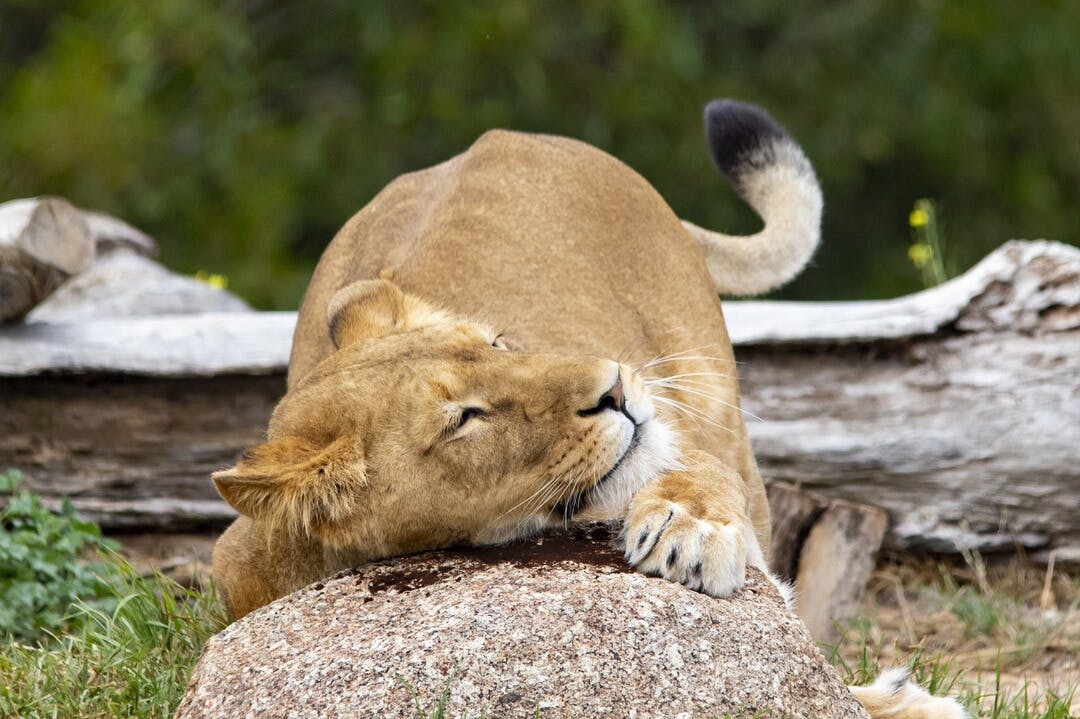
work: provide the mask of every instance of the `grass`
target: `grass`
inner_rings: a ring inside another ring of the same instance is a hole
[[[988,580],[984,592],[962,568],[918,567],[910,563],[888,566],[878,575],[866,607],[868,615],[852,626],[845,641],[834,648],[831,659],[849,684],[870,682],[883,667],[910,664],[917,679],[934,694],[955,694],[974,716],[983,719],[1066,719],[1072,716],[1077,687],[1075,670],[1052,671],[1055,662],[1076,660],[1080,637],[1072,623],[1080,606],[1080,582],[1059,575],[1054,584],[1059,610],[1032,610],[1033,570],[1006,570]],[[212,589],[188,589],[159,574],[144,578],[118,557],[111,558],[122,581],[113,581],[114,602],[76,603],[71,609],[73,632],[49,637],[36,645],[10,641],[0,646],[0,717],[44,718],[171,717],[184,691],[191,670],[205,641],[225,624],[224,612]],[[416,719],[448,719],[448,688],[426,705],[412,692]],[[916,643],[894,641],[904,634],[895,596],[882,587],[893,589],[900,578]],[[1017,679],[1017,675],[1040,668],[1034,680]],[[999,653],[979,653],[986,647],[1004,647]],[[882,602],[882,593],[894,597],[892,602]],[[494,717],[483,709],[475,716]],[[1024,647],[1023,653],[1012,650],[1014,644]],[[985,654],[989,661],[972,662]]]
[[[206,640],[225,625],[224,612],[211,587],[205,590],[188,589],[159,574],[143,578],[120,558],[113,558],[116,571],[110,583],[115,601],[107,611],[96,604],[77,602],[70,608],[75,632],[50,636],[35,644],[24,644],[11,640],[0,647],[0,717],[24,717],[28,719],[65,717],[103,719],[107,717],[163,718],[171,717],[185,689],[188,677]]]
[[[977,554],[967,556],[965,564],[959,565],[901,556],[885,562],[876,573],[859,619],[848,628],[842,641],[832,648],[832,660],[851,684],[867,683],[884,667],[909,665],[923,685],[933,692],[956,695],[974,717],[986,719],[1064,719],[1074,715],[1073,705],[1080,686],[1080,581],[1065,574],[1035,566],[1020,557],[987,566]]]
[[[978,672],[973,676],[958,668],[955,660],[941,656],[925,657],[915,653],[908,663],[917,682],[933,695],[951,695],[958,699],[972,717],[983,719],[1071,719],[1073,702],[1077,688],[1076,680],[1063,689],[1046,687],[1040,688],[1028,681],[1011,688],[1003,683],[1000,666],[991,676]],[[869,683],[881,672],[882,664],[864,642],[857,660],[851,664],[838,652],[834,651],[830,658],[848,684],[858,685]]]
[[[99,719],[107,717],[171,718],[205,642],[227,622],[212,585],[189,589],[160,574],[142,575],[116,553],[87,558],[79,553],[112,546],[90,525],[77,521],[71,512],[50,516],[33,498],[17,490],[17,478],[8,473],[6,488],[11,494],[4,516],[0,557],[0,619],[7,621],[6,639],[0,636],[0,717]],[[1022,562],[988,567],[978,555],[968,555],[966,565],[947,565],[908,557],[887,563],[876,573],[863,613],[832,652],[832,660],[849,684],[869,683],[883,667],[909,664],[920,683],[933,693],[956,695],[976,718],[987,719],[1065,719],[1072,716],[1080,665],[1080,580]],[[416,719],[447,719],[452,678],[428,706],[409,686]],[[475,716],[495,718],[485,706]],[[73,598],[77,592],[89,592],[86,600]]]

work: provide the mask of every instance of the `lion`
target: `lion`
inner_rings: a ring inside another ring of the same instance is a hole
[[[766,495],[740,411],[735,364],[718,294],[756,294],[783,284],[801,271],[818,245],[822,197],[813,169],[797,143],[762,108],[718,99],[705,108],[706,137],[715,163],[764,222],[763,230],[749,237],[726,236],[680,220],[645,179],[612,156],[573,139],[498,130],[485,133],[466,152],[434,167],[398,177],[346,223],[324,252],[303,300],[293,341],[285,395],[270,418],[266,441],[212,478],[221,496],[241,514],[214,547],[213,568],[223,599],[234,619],[336,571],[388,556],[458,545],[504,543],[564,522],[621,520],[627,562],[638,569],[722,598],[742,587],[747,565],[768,571],[770,524]],[[867,691],[863,704],[890,711],[889,696],[906,696],[907,680]]]

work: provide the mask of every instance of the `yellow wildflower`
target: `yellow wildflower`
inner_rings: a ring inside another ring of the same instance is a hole
[[[933,258],[934,253],[932,248],[927,243],[915,243],[909,247],[908,254],[909,258],[915,267],[920,270],[927,266]]]
[[[212,273],[208,273],[200,269],[194,276],[195,279],[219,290],[225,290],[228,286],[228,281],[227,277],[221,274]]]

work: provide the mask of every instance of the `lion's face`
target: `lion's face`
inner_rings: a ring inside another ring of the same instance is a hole
[[[374,557],[470,541],[480,543],[504,541],[568,519],[605,519],[621,515],[635,490],[673,464],[672,434],[656,416],[645,386],[635,372],[611,360],[509,352],[489,328],[441,313],[384,281],[365,281],[344,288],[330,305],[329,320],[337,350],[291,390],[273,413],[267,443],[252,450],[238,466],[213,477],[223,496],[241,512],[284,530],[311,534],[333,548],[368,548]]]

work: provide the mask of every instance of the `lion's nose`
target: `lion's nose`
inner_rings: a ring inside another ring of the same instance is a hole
[[[608,409],[619,412],[625,412],[625,399],[624,395],[622,377],[620,372],[611,388],[603,393],[594,407],[584,410],[579,411],[578,415],[585,416],[599,413]]]

